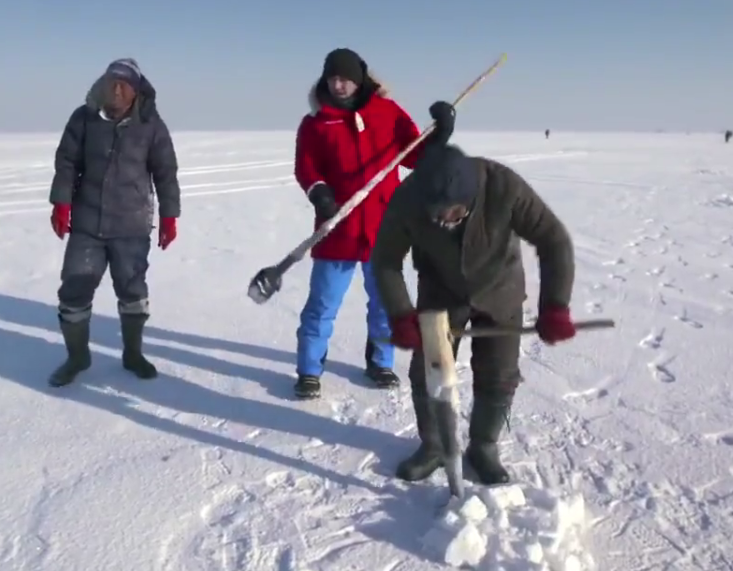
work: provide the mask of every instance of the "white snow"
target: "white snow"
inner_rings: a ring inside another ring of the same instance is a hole
[[[522,340],[523,384],[500,449],[515,483],[489,490],[468,482],[466,498],[449,502],[444,473],[410,486],[391,477],[397,463],[417,446],[406,374],[408,355],[400,352],[398,366],[405,386],[392,394],[371,389],[362,377],[365,299],[358,274],[345,302],[331,346],[322,401],[302,403],[292,399],[296,322],[307,292],[308,260],[289,271],[282,291],[265,306],[256,306],[246,296],[247,282],[259,268],[274,263],[312,229],[311,208],[291,178],[294,133],[205,133],[176,135],[185,197],[179,238],[167,252],[154,251],[150,273],[152,312],[146,347],[162,373],[153,383],[133,380],[120,368],[120,340],[114,295],[106,277],[95,304],[93,368],[74,385],[51,391],[45,379],[65,354],[57,330],[55,303],[64,244],[51,233],[47,197],[58,134],[0,137],[0,570],[5,571],[327,571],[430,571],[463,564],[478,570],[720,571],[733,569],[733,254],[733,147],[716,134],[554,134],[548,141],[539,133],[459,134],[456,138],[467,150],[505,160],[530,181],[570,227],[576,243],[577,275],[573,307],[576,318],[613,317],[617,329],[581,334],[572,342],[551,349],[530,335]],[[466,343],[458,357],[464,413],[470,408],[470,349]],[[538,274],[535,256],[527,250],[528,321],[534,316]]]

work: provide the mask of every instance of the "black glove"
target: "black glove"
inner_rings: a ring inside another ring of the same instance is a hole
[[[324,183],[318,183],[309,192],[308,197],[315,209],[316,219],[321,224],[330,219],[339,211],[339,205],[336,203],[333,190],[329,186]]]
[[[453,105],[444,101],[437,101],[430,106],[429,111],[430,116],[435,122],[435,128],[430,137],[430,144],[446,145],[453,133],[455,125],[456,111]]]

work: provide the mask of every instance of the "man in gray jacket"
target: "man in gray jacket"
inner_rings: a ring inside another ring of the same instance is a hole
[[[569,308],[575,277],[575,260],[572,240],[563,222],[519,174],[496,161],[467,155],[456,146],[431,147],[423,155],[413,171],[395,191],[382,221],[371,260],[376,283],[391,324],[393,344],[413,352],[409,373],[420,445],[416,452],[397,466],[397,477],[410,481],[427,479],[442,463],[441,443],[435,416],[429,405],[421,337],[417,315],[418,310],[447,310],[452,328],[463,329],[469,321],[473,327],[522,326],[526,289],[521,240],[534,246],[539,260],[540,284],[536,328],[540,338],[549,344],[565,341],[576,335]],[[488,485],[508,482],[509,475],[500,460],[498,441],[504,425],[508,421],[515,394],[522,378],[519,366],[520,336],[473,337],[472,341],[473,398],[466,455],[480,482]],[[403,274],[403,262],[410,250],[418,274],[417,299],[413,305]],[[453,343],[454,355],[458,350],[460,338]]]
[[[157,376],[157,369],[142,354],[143,327],[149,316],[147,274],[156,194],[158,199],[159,223],[158,245],[164,249],[176,238],[176,220],[180,214],[180,189],[177,177],[178,166],[176,154],[168,128],[156,109],[156,92],[132,58],[113,61],[90,89],[85,104],[77,108],[68,120],[56,152],[54,177],[50,194],[53,210],[51,221],[54,232],[62,239],[69,233],[61,274],[62,283],[58,291],[60,325],[69,357],[52,375],[49,382],[52,386],[62,386],[73,382],[77,375],[91,366],[89,342],[93,298],[108,266],[118,303],[123,343],[123,366],[140,378],[149,379]]]

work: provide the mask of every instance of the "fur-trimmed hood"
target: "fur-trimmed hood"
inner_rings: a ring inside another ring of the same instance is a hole
[[[157,113],[156,99],[157,93],[155,89],[145,75],[141,75],[140,86],[134,105],[134,107],[142,122],[147,122],[153,118]],[[105,96],[104,92],[105,88],[106,75],[104,73],[94,82],[87,93],[85,101],[88,108],[96,113],[102,110]]]
[[[326,80],[324,77],[320,77],[312,86],[308,93],[308,104],[311,115],[316,115],[318,111],[322,109],[322,98],[328,91]],[[369,69],[364,64],[365,70],[365,77],[367,78],[361,89],[366,89],[381,97],[388,97],[389,93],[388,87]]]

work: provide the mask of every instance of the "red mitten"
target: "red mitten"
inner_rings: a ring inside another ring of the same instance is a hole
[[[70,230],[71,205],[67,204],[55,204],[50,219],[53,231],[62,240]]]
[[[161,217],[159,225],[159,237],[158,246],[164,250],[177,238],[177,222],[176,218],[170,217]]]
[[[416,350],[422,347],[422,342],[417,312],[413,312],[390,319],[390,325],[392,332],[391,341],[392,345],[402,349],[411,350]]]
[[[540,311],[535,327],[542,341],[550,345],[573,338],[576,334],[576,330],[571,318],[569,309],[561,307],[549,307]]]

